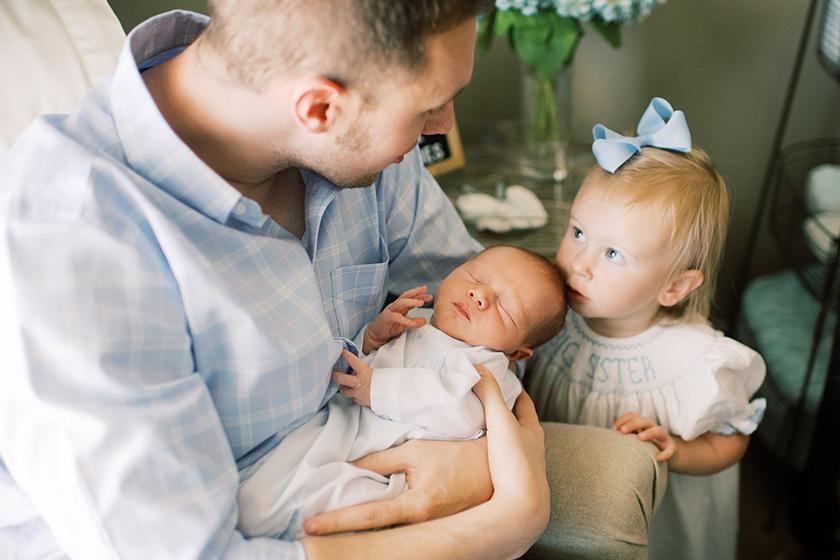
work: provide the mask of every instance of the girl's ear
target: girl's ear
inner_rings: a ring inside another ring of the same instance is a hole
[[[703,272],[699,270],[686,270],[679,274],[666,285],[660,293],[658,300],[663,307],[671,307],[683,301],[689,294],[702,285],[704,278]]]

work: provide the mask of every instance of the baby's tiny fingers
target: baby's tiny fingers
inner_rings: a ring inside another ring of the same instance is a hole
[[[425,293],[427,289],[427,285],[423,285],[404,291],[401,295],[401,297],[414,297],[421,294]]]
[[[346,350],[342,350],[342,356],[353,369],[357,371],[365,367],[365,363],[357,356],[351,352],[345,349]]]
[[[358,386],[359,382],[358,378],[356,376],[348,374],[338,371],[334,371],[332,375],[332,380],[336,383],[345,387],[354,387]]]

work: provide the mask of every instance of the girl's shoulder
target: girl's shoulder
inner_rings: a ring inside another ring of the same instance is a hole
[[[660,323],[663,332],[659,345],[663,348],[667,348],[672,353],[679,353],[686,362],[686,368],[700,367],[713,372],[722,369],[727,369],[732,371],[743,370],[760,370],[763,379],[764,364],[760,355],[754,350],[742,343],[729,337],[705,323]]]

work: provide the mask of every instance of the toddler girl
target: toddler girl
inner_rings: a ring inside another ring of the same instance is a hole
[[[555,259],[566,283],[570,311],[563,331],[539,350],[529,366],[530,394],[546,396],[537,406],[543,419],[610,427],[654,443],[660,449],[656,460],[669,462],[668,490],[650,528],[650,557],[654,559],[735,559],[738,513],[738,464],[766,406],[763,399],[750,400],[764,378],[765,366],[759,354],[708,326],[708,315],[728,223],[728,200],[725,183],[703,151],[692,146],[684,115],[660,98],[654,98],[643,116],[635,138],[625,138],[597,124],[593,151],[599,164],[591,169],[572,205],[569,226]]]

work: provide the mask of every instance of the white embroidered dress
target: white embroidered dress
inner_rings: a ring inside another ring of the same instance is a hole
[[[627,412],[636,412],[654,419],[672,434],[691,440],[709,431],[728,435],[737,433],[750,434],[756,429],[766,406],[764,399],[749,400],[763,381],[765,370],[764,362],[756,352],[704,324],[658,324],[635,336],[624,338],[604,337],[591,330],[580,316],[570,310],[563,331],[539,349],[528,365],[529,393],[543,396],[536,404],[542,419],[610,428],[615,419]],[[666,496],[651,525],[649,554],[651,559],[734,559],[738,524],[738,486],[739,470],[737,464],[719,473],[708,476],[691,476],[670,472]]]
[[[472,347],[429,325],[407,331],[364,359],[374,370],[371,387],[371,408],[361,407],[337,393],[314,418],[289,435],[254,468],[242,475],[238,498],[240,513],[238,527],[248,536],[276,536],[287,540],[304,537],[302,523],[315,514],[365,502],[394,498],[406,490],[405,474],[398,473],[388,477],[350,465],[350,461],[413,439],[465,440],[480,437],[484,431],[484,410],[472,389],[479,376],[472,364],[483,364],[498,381],[506,403],[511,409],[522,388],[519,379],[508,368],[509,362],[505,354],[483,347]]]

